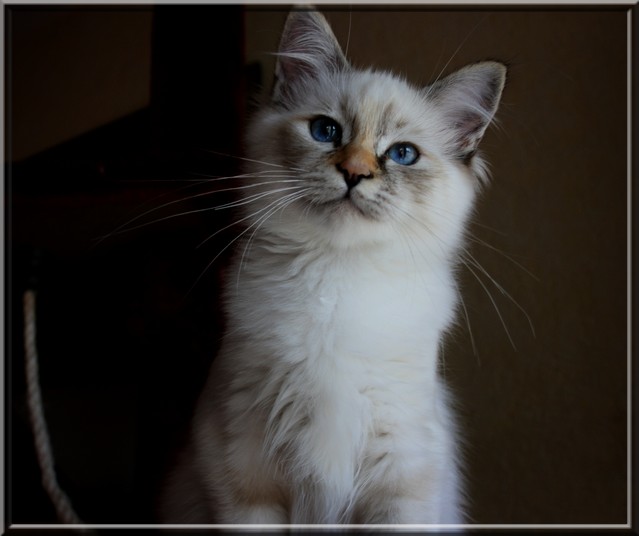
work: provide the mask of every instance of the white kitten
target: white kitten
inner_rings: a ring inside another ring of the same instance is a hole
[[[256,116],[247,137],[250,180],[245,200],[246,241],[239,247],[226,290],[227,332],[197,407],[190,445],[172,476],[163,512],[167,521],[201,523],[463,523],[456,428],[448,405],[448,394],[438,374],[438,346],[454,317],[457,293],[453,275],[466,221],[484,172],[476,148],[496,109],[505,81],[506,67],[493,61],[471,65],[421,90],[388,73],[357,70],[349,65],[323,16],[300,10],[289,15],[281,41],[272,100]]]

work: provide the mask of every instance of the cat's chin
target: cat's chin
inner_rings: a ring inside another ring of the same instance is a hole
[[[350,219],[355,218],[359,218],[370,221],[377,221],[373,214],[366,210],[351,198],[347,198],[345,197],[333,203],[333,204],[330,208],[330,215],[336,218]]]
[[[322,202],[315,205],[316,210],[331,220],[342,222],[356,220],[363,220],[371,222],[380,222],[380,216],[379,211],[371,208],[370,204],[355,194],[346,193],[337,198]]]
[[[363,207],[351,198],[345,197],[317,205],[307,214],[314,213],[316,218],[309,218],[308,223],[312,229],[309,234],[319,238],[321,242],[327,242],[340,249],[348,249],[364,247],[374,244],[381,244],[385,242],[393,242],[392,229],[384,219],[381,214],[372,212]]]

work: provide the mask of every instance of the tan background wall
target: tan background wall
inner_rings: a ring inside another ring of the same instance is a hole
[[[482,143],[491,165],[493,182],[482,195],[471,231],[470,251],[489,275],[471,264],[481,283],[466,268],[460,271],[477,356],[474,352],[463,315],[444,355],[444,372],[457,393],[466,446],[471,512],[477,523],[622,523],[626,522],[627,294],[626,278],[627,202],[626,143],[626,14],[622,11],[427,11],[423,10],[327,12],[338,37],[355,64],[393,70],[422,85],[465,64],[490,57],[510,63],[509,80],[498,117],[500,125],[489,132]],[[248,57],[271,61],[259,52],[275,50],[285,14],[252,10],[247,19]],[[498,284],[525,310],[534,326],[534,335],[525,314],[501,292]]]
[[[125,9],[121,11],[95,9],[45,10],[26,10],[11,18],[7,34],[12,43],[13,56],[9,67],[11,75],[7,78],[7,88],[12,98],[13,129],[11,133],[12,151],[7,155],[15,160],[20,160],[73,138],[149,105],[150,98],[152,9]]]

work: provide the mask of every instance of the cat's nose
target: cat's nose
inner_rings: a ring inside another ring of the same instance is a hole
[[[344,160],[336,164],[337,169],[343,174],[346,183],[349,189],[354,187],[363,179],[372,178],[377,165],[375,157],[372,153],[364,150],[358,150],[349,153]]]

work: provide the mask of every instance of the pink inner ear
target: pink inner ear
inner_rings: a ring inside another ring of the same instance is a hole
[[[454,149],[462,158],[469,158],[476,150],[488,125],[492,121],[498,105],[505,82],[506,72],[506,67],[498,62],[488,61],[469,65],[449,75],[442,80],[437,81],[427,89],[426,96],[432,98],[441,108],[453,132]]]
[[[308,35],[313,29],[307,25],[302,24],[298,24],[288,28],[286,35],[284,35],[280,44],[280,51],[285,52],[289,51],[302,52],[299,45],[304,42],[304,37]],[[297,46],[292,44],[297,42]]]
[[[279,58],[279,72],[278,74],[283,82],[292,82],[298,79],[312,77],[314,72],[312,65],[294,57],[285,55],[281,55]]]
[[[484,128],[487,124],[487,120],[478,114],[469,113],[464,114],[463,118],[455,124],[455,128],[459,134],[458,138],[459,146],[464,152],[469,150],[474,151],[482,136]]]

